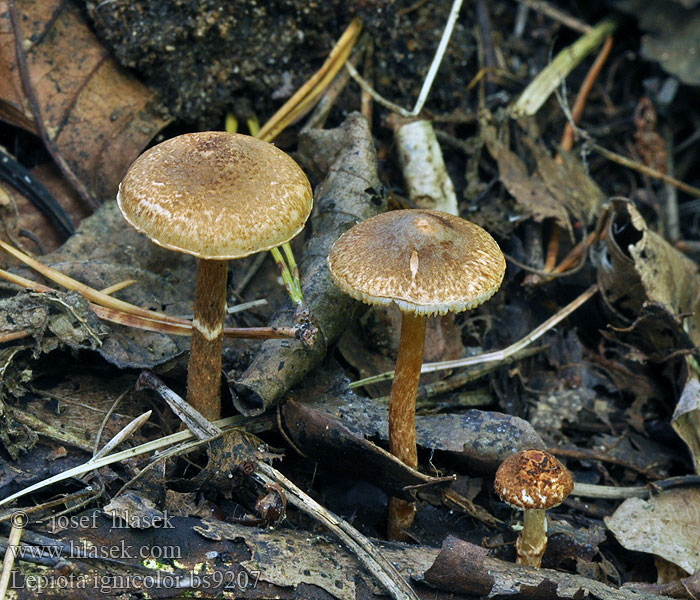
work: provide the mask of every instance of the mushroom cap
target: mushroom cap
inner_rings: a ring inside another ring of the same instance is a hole
[[[574,488],[574,482],[571,473],[558,459],[546,452],[532,449],[520,452],[508,457],[498,468],[495,479],[494,487],[501,499],[512,507],[524,510],[540,509],[545,510],[561,504]]]
[[[212,131],[180,135],[158,144],[140,155],[130,167],[119,187],[117,202],[126,220],[160,246],[207,259],[230,259],[242,257],[278,246],[288,241],[301,231],[311,211],[313,197],[310,184],[305,174],[293,159],[271,144],[246,135]]]
[[[497,243],[485,230],[475,224],[451,214],[433,210],[408,209],[382,213],[359,223],[343,234],[335,243],[328,258],[328,266],[334,283],[351,297],[369,304],[387,305],[395,302],[402,311],[422,315],[444,314],[448,312],[459,312],[476,307],[490,298],[500,287],[505,271],[505,259]]]

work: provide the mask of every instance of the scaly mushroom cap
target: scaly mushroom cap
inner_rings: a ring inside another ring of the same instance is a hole
[[[513,507],[524,510],[538,509],[546,510],[560,504],[572,492],[574,485],[573,478],[569,470],[556,458],[550,454],[539,450],[525,450],[509,457],[498,468],[495,479],[494,488],[502,500]]]
[[[328,265],[333,280],[338,287],[352,297],[369,304],[385,305],[395,302],[402,311],[423,315],[445,314],[474,308],[489,299],[500,287],[505,271],[505,259],[497,243],[488,233],[476,224],[441,211],[412,209],[387,212],[370,218],[352,227],[335,242],[328,259]]]
[[[126,220],[160,246],[209,259],[234,259],[278,246],[288,241],[301,231],[310,213],[312,205],[312,191],[308,179],[293,159],[271,144],[246,135],[212,131],[181,135],[156,145],[139,156],[129,169],[119,187],[117,202]]]

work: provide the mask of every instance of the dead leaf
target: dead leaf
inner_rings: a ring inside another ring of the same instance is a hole
[[[639,498],[630,498],[624,501],[612,516],[606,518],[605,523],[624,547],[630,550],[655,554],[681,567],[691,574],[695,573],[700,567],[700,488],[677,488],[661,492],[647,501]]]
[[[671,423],[674,430],[680,438],[684,441],[688,448],[693,461],[696,473],[700,473],[700,383],[696,377],[690,377],[687,382],[672,416]]]
[[[79,8],[74,3],[57,0],[0,0],[0,117],[40,134],[64,174],[81,193],[83,199],[96,206],[115,195],[118,183],[131,163],[147,144],[169,121],[153,111],[154,94],[139,82],[117,67],[82,18]],[[10,9],[14,2],[21,33],[19,62]]]
[[[597,214],[604,199],[603,192],[588,175],[580,161],[570,154],[563,153],[564,164],[557,163],[543,145],[542,139],[531,130],[535,127],[532,120],[524,120],[519,123],[524,127],[517,132],[522,134],[521,139],[530,151],[535,163],[534,169],[530,172],[525,162],[515,153],[510,150],[507,138],[509,124],[504,124],[500,130],[487,115],[482,115],[480,122],[480,134],[485,143],[489,152],[498,164],[499,177],[507,190],[515,199],[526,214],[537,221],[547,218],[554,218],[558,224],[567,230],[571,230],[570,216],[589,224]]]

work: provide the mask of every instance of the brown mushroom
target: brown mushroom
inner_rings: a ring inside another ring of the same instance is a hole
[[[273,145],[249,136],[214,131],[181,135],[154,146],[137,158],[120,184],[117,201],[126,221],[157,244],[169,249],[194,255],[199,259],[193,314],[193,330],[187,380],[189,403],[211,421],[221,416],[220,396],[222,335],[226,310],[227,260],[242,257],[278,246],[296,236],[304,226],[312,207],[312,191],[307,178],[295,161]]]
[[[417,468],[417,455],[415,425],[415,403],[423,355],[427,316],[472,309],[489,299],[499,288],[505,272],[504,256],[494,239],[479,226],[450,214],[433,210],[400,210],[377,215],[354,226],[335,242],[328,259],[329,270],[336,285],[351,296],[368,304],[388,305],[395,302],[402,312],[400,342],[389,408],[389,436],[391,452],[411,468]],[[404,537],[403,532],[413,523],[415,504],[392,497],[390,502],[389,534],[394,540]]]
[[[558,459],[546,452],[532,449],[519,452],[506,459],[498,468],[495,479],[494,488],[502,500],[511,506],[524,511],[523,528],[516,542],[517,560],[518,564],[539,567],[547,544],[547,532],[546,510],[559,505],[573,491],[574,483],[571,473]]]

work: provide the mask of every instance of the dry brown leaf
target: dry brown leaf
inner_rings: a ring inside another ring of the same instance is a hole
[[[528,133],[534,126],[531,121],[521,121],[523,128],[522,142],[528,148],[535,162],[535,169],[530,173],[526,164],[516,153],[511,151],[503,135],[504,129],[499,132],[496,126],[483,117],[480,124],[480,134],[486,145],[489,152],[498,164],[499,175],[503,184],[525,212],[537,221],[547,218],[554,218],[561,227],[571,230],[570,217],[589,224],[598,213],[604,199],[603,192],[588,175],[580,161],[570,154],[562,154],[563,164],[557,163],[545,148],[539,136],[533,131]]]
[[[152,106],[155,96],[146,87],[118,68],[83,20],[77,5],[59,0],[0,0],[0,118],[41,134],[54,159],[85,201],[95,206],[114,196],[118,183],[129,165],[149,142],[169,121],[155,114]],[[21,34],[19,60],[11,15],[14,3]]]
[[[691,574],[695,573],[700,567],[700,488],[678,488],[665,491],[647,501],[639,498],[630,498],[624,501],[612,516],[605,518],[606,524],[623,546],[628,549],[657,555],[681,567]]]

